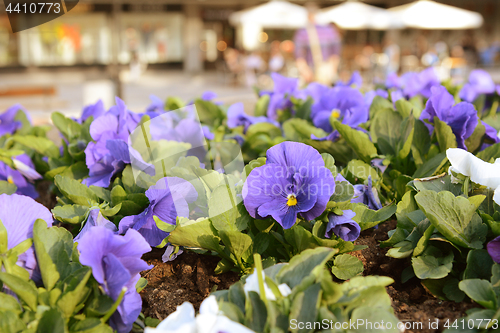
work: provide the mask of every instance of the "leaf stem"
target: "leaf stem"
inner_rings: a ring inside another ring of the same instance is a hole
[[[121,303],[127,290],[127,288],[125,287],[123,287],[121,292],[117,299],[114,303],[110,310],[101,318],[101,321],[102,323],[106,323],[112,315],[117,309],[118,307]]]

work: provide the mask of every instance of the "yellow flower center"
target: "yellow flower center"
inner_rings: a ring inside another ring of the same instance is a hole
[[[340,118],[340,110],[336,109],[333,109],[331,113],[331,117],[332,117],[336,119]]]
[[[295,196],[296,195],[290,194],[287,197],[288,201],[287,199],[287,205],[289,206],[293,206],[297,205],[297,200]]]
[[[11,184],[14,184],[13,177],[12,176],[8,176],[7,178],[7,182]]]

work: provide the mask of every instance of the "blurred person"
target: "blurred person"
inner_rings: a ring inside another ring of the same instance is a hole
[[[435,47],[430,47],[428,51],[425,53],[423,55],[421,59],[422,64],[427,67],[435,66],[439,64],[439,58],[435,49],[433,48]]]
[[[490,66],[494,64],[497,54],[499,50],[499,46],[498,43],[493,43],[490,47],[488,44],[484,39],[480,39],[476,45],[476,46],[481,64],[482,64]]]
[[[434,47],[440,61],[442,61],[446,58],[449,57],[449,52],[448,45],[443,41],[439,41],[435,43]]]
[[[257,74],[265,69],[265,63],[259,53],[254,51],[244,58],[244,66],[246,85],[250,87],[257,83]]]
[[[337,78],[338,65],[340,60],[341,40],[338,30],[331,25],[323,26],[315,24],[315,15],[319,8],[314,4],[305,5],[309,11],[308,18],[309,22],[306,28],[298,29],[294,37],[296,64],[302,78],[308,83],[315,80],[324,84],[330,84]]]
[[[271,72],[279,72],[284,68],[285,64],[285,59],[282,54],[280,48],[280,42],[276,40],[271,43],[270,50],[270,55],[268,67]]]
[[[387,57],[388,62],[386,66],[385,74],[387,78],[391,74],[399,72],[400,60],[400,47],[396,44],[393,32],[388,32],[384,38],[384,47],[383,52]]]

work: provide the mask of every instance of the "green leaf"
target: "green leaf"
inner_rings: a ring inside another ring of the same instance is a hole
[[[67,329],[66,324],[60,312],[56,309],[50,309],[45,311],[41,317],[38,323],[37,329],[36,333],[44,333],[48,332],[59,333],[66,333]]]
[[[425,250],[420,256],[412,258],[412,265],[416,276],[420,279],[439,279],[447,276],[451,270],[453,265],[453,260],[454,256],[452,251],[445,255],[444,256],[441,250],[437,248],[432,246],[428,246]]]
[[[267,116],[267,112],[270,99],[270,96],[267,94],[263,94],[258,100],[256,104],[254,112],[254,116],[258,117],[263,116]]]
[[[174,231],[171,232],[168,240],[172,245],[206,249],[218,252],[220,254],[224,253],[219,243],[221,239],[216,235],[215,230],[208,219],[201,218],[196,221],[181,217],[177,217],[177,225]]]
[[[429,130],[421,120],[416,119],[414,125],[414,131],[412,143],[412,155],[414,159],[417,166],[421,166],[426,160],[426,155],[429,151],[430,146],[431,142],[431,138],[429,134]]]
[[[400,114],[403,119],[409,117],[411,114],[414,107],[410,102],[404,99],[400,99],[395,102],[396,111]]]
[[[370,107],[369,115],[370,115],[369,119],[373,119],[377,113],[387,109],[389,110],[393,110],[393,105],[391,102],[384,98],[380,96],[375,96]]]
[[[460,195],[462,192],[462,187],[460,184],[456,184],[452,183],[450,175],[444,174],[440,174],[442,175],[432,177],[424,178],[418,178],[413,180],[413,185],[418,191],[429,190],[436,191],[434,192],[448,191],[452,193],[456,196]]]
[[[247,300],[245,308],[245,325],[256,332],[263,332],[267,319],[267,310],[265,305],[258,293],[251,291],[248,294]]]
[[[462,302],[465,297],[465,293],[461,290],[460,290],[458,285],[460,281],[457,279],[448,277],[444,286],[442,289],[447,299],[457,302]]]
[[[315,283],[303,291],[299,292],[294,298],[291,306],[289,320],[295,320],[299,323],[311,323],[316,321],[318,314],[318,310],[319,304],[321,300],[321,283]],[[315,331],[303,325],[300,329],[301,325],[295,325],[295,328],[291,327],[291,332],[296,333],[300,333],[311,332]]]
[[[476,156],[484,161],[488,162],[492,162],[492,160],[493,160],[500,157],[500,143],[496,143],[479,152],[478,152]]]
[[[488,309],[495,310],[497,309],[497,300],[491,284],[489,281],[480,279],[469,279],[463,280],[459,283],[459,288],[463,291],[472,299],[477,303]]]
[[[407,158],[411,150],[415,128],[414,126],[415,122],[415,117],[410,117],[405,119],[401,124],[401,137],[396,147],[398,154],[398,159],[403,160]]]
[[[8,310],[18,314],[22,313],[23,310],[22,310],[21,306],[16,298],[4,292],[0,292],[0,313],[3,313]]]
[[[0,194],[5,194],[9,195],[14,194],[17,190],[17,186],[14,184],[7,181],[0,181]]]
[[[379,138],[383,138],[395,152],[396,146],[401,136],[401,128],[402,118],[400,114],[394,111],[389,109],[385,109],[378,112],[372,120],[370,128],[370,132],[373,143],[377,143]],[[385,154],[389,153],[382,150],[382,151]]]
[[[295,286],[300,284],[304,278],[312,274],[319,276],[320,273],[327,261],[331,259],[335,253],[334,249],[322,247],[304,250],[302,253],[291,258],[289,264],[283,267],[277,275],[277,283],[286,283],[292,290]]]
[[[230,252],[234,255],[237,260],[241,260],[245,253],[251,248],[253,244],[253,240],[249,235],[242,233],[238,231],[219,231],[219,235],[224,244]]]
[[[266,122],[260,122],[262,123],[257,123],[250,126],[248,128],[246,133],[247,137],[251,137],[258,134],[263,133],[269,135],[269,137],[273,138],[277,136],[281,136],[282,134],[281,129],[270,123]]]
[[[485,134],[485,130],[486,132],[485,126],[480,122],[478,122],[478,124],[474,130],[474,131],[470,137],[469,137],[465,140],[465,144],[467,148],[468,151],[473,152],[480,148],[483,142],[483,137]]]
[[[38,249],[40,249],[40,254],[43,258],[44,263],[41,267],[42,273],[46,262],[48,267],[47,278],[50,279],[50,276],[55,275],[54,270],[55,268],[63,280],[65,278],[71,273],[70,260],[73,250],[73,238],[70,232],[64,228],[54,227],[47,228],[47,224],[42,220],[38,219],[35,223],[33,230],[33,237],[38,257]],[[53,283],[45,286],[49,290],[53,288]],[[52,280],[57,282],[59,276],[57,276],[57,279]],[[52,268],[51,262],[56,266]],[[45,278],[43,283],[46,283]],[[49,256],[47,257],[44,253],[45,253]]]
[[[357,222],[361,226],[361,230],[365,230],[369,228],[373,227],[384,221],[388,220],[396,212],[397,208],[393,201],[391,204],[380,209],[376,211],[370,209],[363,205],[357,205],[353,210],[356,214],[353,220]]]
[[[483,224],[480,218],[475,212],[477,207],[467,199],[463,197],[455,197],[451,192],[443,191],[438,193],[428,190],[424,190],[415,195],[415,199],[419,207],[438,231],[455,244],[464,247],[474,249],[479,249],[483,247],[483,243],[488,229],[487,225]]]
[[[211,194],[208,207],[210,219],[214,227],[219,231],[240,231],[245,230],[250,219],[242,202],[238,203],[234,188],[228,184],[222,184],[214,189]]]
[[[456,148],[457,144],[455,135],[452,130],[451,127],[437,117],[434,117],[434,127],[435,127],[434,131],[436,135],[439,145],[441,152],[445,152],[449,148]]]
[[[38,153],[42,155],[54,158],[58,158],[60,155],[59,149],[52,141],[48,139],[43,137],[39,137],[31,135],[21,136],[16,135],[11,138],[16,142],[36,151]]]
[[[448,160],[445,152],[441,152],[425,162],[417,169],[413,175],[414,178],[418,178],[429,177],[435,175],[435,173],[443,167]]]
[[[26,326],[23,321],[19,318],[18,314],[14,312],[9,310],[6,310],[1,312],[0,319],[0,332],[10,333],[25,332]]]
[[[40,269],[43,282],[46,289],[50,291],[60,279],[60,275],[55,264],[52,259],[47,250],[41,238],[45,233],[44,233],[47,228],[47,224],[42,220],[38,219],[35,223],[33,229],[33,238],[38,264]],[[68,262],[69,265],[69,259]]]
[[[378,182],[379,176],[376,170],[368,164],[362,161],[358,160],[351,160],[345,168],[340,173],[349,181],[354,184],[360,182],[364,183],[364,182],[368,181],[368,177],[371,176],[373,183]]]
[[[93,191],[83,184],[76,180],[71,179],[60,175],[56,175],[55,178],[55,184],[62,193],[66,197],[74,203],[79,205],[91,207],[99,202],[99,199]]]
[[[38,293],[33,281],[26,282],[16,276],[4,272],[0,272],[0,280],[6,285],[23,301],[27,304],[30,309],[36,312],[37,306],[37,297]]]
[[[325,167],[330,170],[333,176],[335,177],[337,173],[337,169],[335,165],[335,159],[330,154],[326,153],[322,153],[321,155],[325,164]]]
[[[89,210],[89,206],[73,205],[65,205],[63,206],[57,206],[52,209],[53,214],[56,219],[62,222],[73,224],[78,224],[84,221],[88,215]]]
[[[394,333],[398,333],[400,332],[398,328],[399,319],[395,315],[390,307],[385,307],[377,305],[373,306],[366,305],[358,307],[353,310],[352,315],[350,319],[353,322],[361,322],[367,324],[361,325],[354,331],[360,333],[374,333],[379,332]],[[381,323],[383,321],[387,327],[391,327],[390,329],[388,328],[381,330],[382,325],[377,329],[375,324],[373,326],[366,323]]]
[[[90,277],[92,272],[89,267],[82,268],[71,276],[75,282],[71,283],[73,288],[66,288],[64,294],[57,300],[57,306],[62,313],[65,318],[69,318],[78,308],[77,307],[83,300],[87,293],[87,289],[86,284]]]
[[[472,250],[468,252],[467,259],[467,265],[465,270],[463,279],[479,279],[490,280],[492,273],[492,267],[494,263],[492,259],[487,250],[481,249],[477,250]]]
[[[342,137],[347,143],[356,153],[360,159],[367,163],[369,163],[373,157],[377,156],[377,150],[375,146],[370,139],[366,133],[356,130],[347,125],[342,124],[336,120],[335,125],[335,129],[337,129]]]
[[[198,114],[200,122],[206,124],[212,124],[216,127],[222,124],[222,121],[225,117],[224,113],[220,109],[217,105],[212,102],[200,99],[196,99],[195,104],[196,110]]]
[[[364,268],[363,263],[357,258],[351,255],[347,254],[342,254],[335,257],[334,264],[332,268],[332,273],[339,279],[343,280],[347,280],[363,272]]]
[[[124,201],[127,199],[127,193],[122,186],[118,185],[113,187],[110,194],[111,196],[111,202],[112,206],[115,206]]]
[[[51,113],[52,122],[66,139],[70,142],[79,137],[82,129],[82,126],[73,120],[64,116],[64,115],[58,112]]]
[[[311,135],[314,135],[319,138],[323,138],[329,134],[321,129],[314,126],[307,121],[303,119],[296,118],[292,118],[284,122],[282,126],[283,128],[284,137],[288,140],[302,142],[302,141],[311,139]]]
[[[343,202],[349,200],[353,197],[354,193],[354,188],[352,184],[346,181],[336,181],[335,184],[335,192],[330,199],[330,201],[339,202]]]

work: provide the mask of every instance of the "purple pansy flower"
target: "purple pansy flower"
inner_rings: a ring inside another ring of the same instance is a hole
[[[286,109],[293,106],[290,97],[295,95],[298,89],[298,79],[294,78],[288,78],[281,75],[277,73],[272,73],[271,76],[273,80],[274,84],[274,90],[270,92],[261,92],[261,95],[268,94],[270,97],[270,99],[268,107],[267,116],[272,119],[277,120],[278,116],[278,110]]]
[[[106,111],[103,104],[102,100],[98,100],[95,104],[92,104],[87,106],[83,109],[81,117],[77,120],[80,124],[81,123],[85,122],[89,117],[93,117],[94,120],[103,115]]]
[[[235,128],[239,126],[244,126],[244,132],[246,133],[247,129],[252,125],[258,123],[264,122],[268,122],[278,127],[280,125],[275,121],[270,119],[264,116],[258,117],[254,117],[246,114],[244,110],[243,103],[239,102],[241,103],[236,103],[232,105],[228,108],[227,115],[227,126],[230,128]]]
[[[349,87],[360,88],[362,85],[363,80],[359,72],[360,71],[354,71],[351,76],[349,80],[346,82],[341,81],[339,80],[336,84],[336,86],[344,86]]]
[[[141,213],[137,215],[129,216],[124,217],[120,222],[119,227],[119,231],[122,235],[129,229],[134,229],[139,231],[151,246],[159,246],[168,235],[168,233],[159,229],[154,220],[155,215],[162,221],[170,224],[175,225],[177,216],[189,217],[189,204],[195,201],[198,195],[193,185],[183,179],[175,177],[166,177],[157,181],[157,183],[149,188],[145,193],[150,202],[149,206]]]
[[[26,196],[14,194],[12,195],[0,194],[0,220],[6,229],[8,242],[7,248],[10,249],[16,246],[25,240],[33,237],[33,225],[37,219],[41,219],[45,221],[48,227],[52,226],[53,220],[51,212],[44,206],[32,199]],[[33,246],[19,256],[17,264],[25,269],[30,273],[30,277],[35,280],[39,279],[38,274],[33,275],[37,268],[37,263]]]
[[[396,88],[402,88],[402,81],[400,77],[395,73],[392,73],[388,75],[385,81],[385,85],[387,89]]]
[[[499,236],[487,243],[486,247],[488,252],[491,257],[496,263],[500,263],[500,236]]]
[[[471,71],[468,82],[462,88],[459,93],[459,97],[463,100],[472,103],[479,95],[484,94],[489,94],[495,92],[495,84],[489,73],[484,70],[480,69],[475,70]]]
[[[337,215],[331,212],[328,216],[329,221],[327,225],[326,230],[325,237],[331,238],[334,234],[339,237],[345,241],[352,241],[356,240],[359,236],[361,231],[359,224],[352,219],[356,214],[351,210],[343,210],[343,215]]]
[[[370,106],[371,105],[375,96],[379,96],[386,99],[389,97],[389,93],[385,90],[381,89],[375,89],[377,90],[373,90],[366,92],[364,97],[366,106]]]
[[[124,288],[127,288],[124,297],[117,310],[110,318],[110,325],[120,333],[126,333],[130,331],[142,308],[142,301],[140,296],[136,291],[135,286],[140,277],[139,272],[153,268],[140,258],[145,253],[149,252],[151,248],[141,235],[136,230],[130,230],[123,236],[116,235],[110,230],[101,226],[95,226],[82,236],[78,245],[81,264],[91,267],[93,276],[103,288],[106,294],[116,301]]]
[[[7,134],[14,134],[22,125],[21,121],[16,121],[15,118],[18,112],[24,112],[29,120],[29,117],[27,113],[24,109],[20,104],[16,104],[8,109],[0,115],[0,136]]]
[[[366,205],[370,209],[374,210],[378,210],[382,208],[376,189],[373,189],[371,176],[368,176],[368,185],[360,184],[353,185],[354,189],[354,196],[352,200],[351,198],[351,203],[362,203]]]
[[[458,148],[467,149],[465,145],[465,141],[474,131],[478,123],[477,113],[473,105],[467,102],[462,102],[455,105],[453,96],[443,86],[431,87],[432,94],[426,104],[425,108],[421,114],[420,119],[423,120],[427,120],[432,124],[425,123],[431,134],[433,130],[432,122],[436,116],[442,121],[448,124],[451,128],[456,137]]]
[[[43,178],[35,169],[34,165],[28,155],[22,154],[23,155],[14,156],[13,161],[16,168],[15,170],[3,162],[0,161],[0,180],[9,182],[16,185],[17,189],[16,193],[28,196],[34,199],[38,198],[39,195],[32,183],[35,180]]]
[[[78,242],[92,227],[97,226],[101,226],[106,228],[110,230],[115,233],[117,233],[118,229],[115,224],[104,217],[101,213],[99,208],[93,208],[89,213],[87,220],[77,236],[74,238],[74,242]]]
[[[202,128],[203,134],[206,140],[214,140],[215,137],[214,133],[212,133],[209,127],[205,125],[203,125]]]
[[[130,163],[130,158],[126,152],[128,147],[127,143],[129,134],[135,129],[142,116],[129,111],[124,103],[121,99],[116,98],[117,105],[113,106],[109,111],[92,122],[90,129],[91,138],[96,142],[90,142],[85,149],[86,163],[89,170],[89,177],[81,181],[88,186],[92,185],[104,187],[109,186],[112,177],[118,172],[123,169],[126,163]],[[141,157],[137,154],[137,158]]]
[[[217,94],[215,92],[211,91],[206,91],[202,93],[201,99],[207,101],[211,101],[216,98],[217,98]]]
[[[401,78],[403,88],[403,92],[406,97],[410,98],[415,96],[419,94],[427,98],[431,97],[431,89],[432,87],[440,85],[440,81],[433,67],[430,67],[418,73],[412,72],[405,73]]]
[[[324,212],[327,203],[335,190],[335,182],[331,172],[327,169],[321,156],[316,149],[302,143],[292,142],[283,142],[267,150],[266,164],[251,171],[243,187],[242,195],[246,209],[252,217],[260,219],[271,216],[287,230],[295,224],[298,213],[306,220],[312,220]]]

